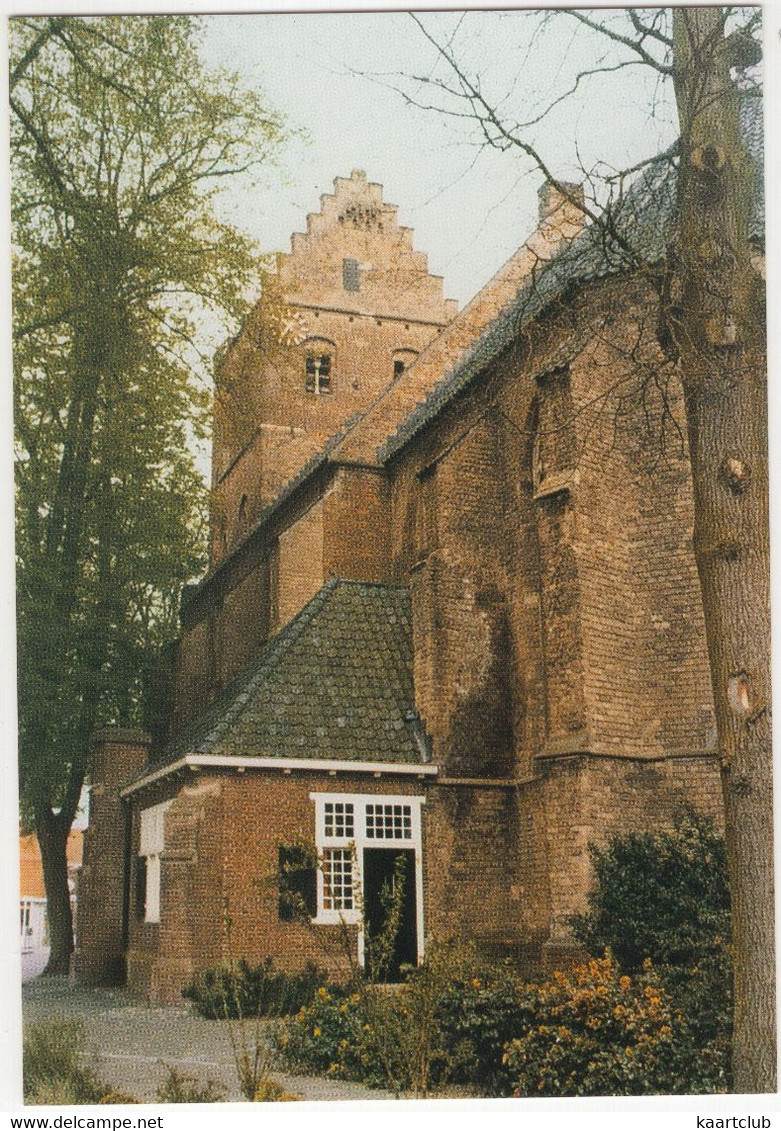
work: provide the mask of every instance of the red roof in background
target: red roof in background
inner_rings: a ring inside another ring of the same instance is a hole
[[[45,893],[41,858],[37,837],[33,834],[20,836],[20,895],[25,898],[45,898]],[[66,849],[69,872],[80,867],[82,862],[83,842],[83,830],[70,830]]]

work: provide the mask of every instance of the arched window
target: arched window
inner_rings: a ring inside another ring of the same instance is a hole
[[[418,355],[418,351],[410,348],[400,348],[393,351],[393,376],[394,380],[399,378],[414,362]]]
[[[305,382],[305,391],[310,394],[319,395],[328,394],[333,391],[333,383],[335,363],[335,344],[327,339],[311,338],[303,342],[304,354]]]

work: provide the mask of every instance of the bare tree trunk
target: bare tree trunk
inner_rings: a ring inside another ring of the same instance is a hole
[[[689,7],[674,9],[675,86],[681,123],[680,209],[680,259],[676,306],[670,316],[681,360],[691,458],[695,509],[694,546],[701,586],[721,756],[733,922],[735,1001],[733,1052],[734,1091],[741,1093],[776,1091],[772,791],[766,373],[762,292],[752,266],[748,227],[752,198],[749,159],[742,146],[737,103],[726,54],[723,9]]]
[[[50,810],[41,810],[36,819],[36,831],[41,855],[46,893],[50,948],[50,955],[43,974],[48,975],[68,974],[74,945],[73,934],[73,923],[68,882],[67,844],[71,821],[63,819],[63,814],[56,815]]]

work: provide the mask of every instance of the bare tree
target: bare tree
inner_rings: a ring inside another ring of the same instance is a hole
[[[582,97],[587,79],[628,66],[650,68],[673,96],[679,124],[678,138],[662,152],[619,172],[587,168],[585,210],[614,269],[642,267],[648,257],[631,224],[620,222],[634,175],[657,176],[675,188],[677,222],[665,256],[659,313],[666,347],[678,366],[684,395],[695,508],[694,550],[700,579],[721,760],[732,903],[735,1001],[733,1057],[734,1089],[741,1094],[776,1090],[772,793],[770,687],[769,556],[764,288],[750,239],[756,169],[745,146],[746,101],[759,93],[751,76],[760,59],[758,10],[720,7],[676,7],[601,13],[582,11],[536,14],[540,27],[567,20],[610,47],[593,68],[580,71],[569,88],[525,121],[514,121],[500,101],[486,93],[480,75],[470,73],[451,42],[436,37],[420,17],[412,17],[435,48],[439,66],[401,87],[407,100],[476,124],[483,144],[525,156],[557,190],[575,203],[572,186],[556,177],[535,138],[534,128],[568,96]]]

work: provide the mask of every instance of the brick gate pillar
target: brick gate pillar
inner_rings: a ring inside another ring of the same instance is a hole
[[[76,978],[84,985],[121,984],[124,980],[125,925],[128,877],[127,868],[128,809],[119,792],[140,773],[148,762],[151,737],[142,730],[110,727],[96,731],[92,738],[90,762],[91,786],[88,827],[85,834],[84,859],[79,884],[76,939],[75,968]]]

